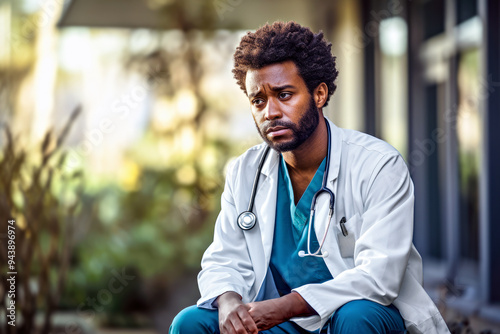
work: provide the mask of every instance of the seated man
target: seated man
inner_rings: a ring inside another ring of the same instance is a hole
[[[336,89],[335,80],[338,74],[330,46],[321,33],[316,34],[294,22],[276,22],[244,36],[234,55],[234,76],[249,100],[255,124],[265,143],[253,147],[231,164],[227,174],[220,214],[216,222],[214,241],[204,254],[198,279],[201,297],[197,305],[185,309],[174,319],[170,333],[368,333],[450,333],[439,312],[422,287],[422,271],[421,258],[412,243],[414,198],[412,182],[404,160],[394,148],[382,141],[360,132],[338,128],[324,117],[322,109]]]

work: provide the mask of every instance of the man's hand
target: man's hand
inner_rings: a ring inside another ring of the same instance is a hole
[[[249,308],[248,312],[253,319],[259,331],[263,331],[282,323],[288,320],[287,316],[284,309],[280,307],[279,298],[278,299],[274,299],[257,302],[248,303]]]
[[[258,334],[258,329],[253,319],[248,312],[249,306],[244,304],[241,300],[241,296],[234,292],[226,292],[217,298],[219,314],[219,326],[221,334]]]
[[[253,319],[259,331],[263,331],[289,320],[291,318],[299,316],[308,316],[317,314],[301,296],[295,292],[290,293],[290,294],[274,299],[267,300],[259,302],[248,303],[249,308],[248,312]]]

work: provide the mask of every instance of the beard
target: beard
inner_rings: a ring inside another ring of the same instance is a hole
[[[319,112],[314,102],[314,99],[311,97],[308,109],[300,119],[298,125],[291,122],[286,122],[279,119],[272,121],[261,123],[263,124],[259,127],[256,122],[255,124],[260,135],[263,139],[270,147],[279,152],[285,152],[295,150],[309,138],[316,129],[319,123]],[[269,140],[266,135],[268,128],[282,126],[291,129],[292,133],[292,139],[286,142],[276,143]]]

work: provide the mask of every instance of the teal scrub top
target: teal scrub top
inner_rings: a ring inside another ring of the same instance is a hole
[[[310,256],[302,257],[297,256],[300,250],[307,251],[308,223],[313,195],[321,188],[326,161],[326,157],[322,162],[304,193],[297,204],[295,205],[292,185],[284,158],[282,156],[280,165],[277,196],[276,218],[273,245],[270,266],[277,290],[281,296],[288,294],[293,289],[306,284],[324,282],[333,278],[325,263],[323,258]],[[319,245],[313,226],[311,232],[311,252],[318,251]]]

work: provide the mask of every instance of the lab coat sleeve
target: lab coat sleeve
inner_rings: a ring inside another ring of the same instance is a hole
[[[233,194],[233,185],[234,180],[233,173],[235,164],[233,163],[228,169],[224,191],[221,198],[221,210],[216,221],[213,242],[204,253],[201,264],[202,268],[198,276],[198,281],[201,297],[197,303],[198,307],[212,309],[217,307],[214,303],[215,299],[225,292],[233,291],[239,294],[244,302],[250,302],[249,292],[255,278],[253,269],[242,230],[238,226],[236,222],[238,214],[236,210]]]
[[[296,318],[291,319],[304,328],[310,330],[314,330],[322,326],[338,308],[350,301],[362,299],[370,300],[385,305],[390,305],[398,295],[407,264],[412,243],[413,229],[413,210],[414,206],[413,185],[405,163],[399,155],[395,155],[388,157],[383,156],[378,162],[369,177],[362,192],[364,208],[361,217],[361,227],[354,247],[354,267],[342,272],[332,279],[321,284],[308,284],[295,289],[316,311],[319,316]],[[332,233],[329,238],[334,238],[336,233]]]

